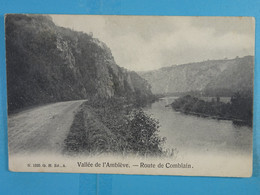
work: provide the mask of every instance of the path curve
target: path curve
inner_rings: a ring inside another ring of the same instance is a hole
[[[75,101],[69,101],[63,102],[53,103],[46,105],[37,107],[14,114],[8,116],[8,136],[9,154],[25,154],[37,152],[56,153],[61,153],[63,149],[64,145],[64,141],[68,134],[75,115],[79,107],[85,100],[79,100]]]

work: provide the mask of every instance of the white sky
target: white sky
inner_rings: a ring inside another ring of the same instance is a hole
[[[156,69],[167,66],[202,61],[210,59],[234,58],[238,56],[242,57],[248,55],[254,55],[254,19],[247,17],[191,17],[157,16],[98,16],[76,15],[50,15],[56,25],[70,28],[76,31],[82,31],[88,33],[92,32],[94,37],[105,43],[111,50],[117,64],[130,70],[140,71]]]

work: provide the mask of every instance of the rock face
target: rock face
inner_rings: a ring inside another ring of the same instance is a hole
[[[254,60],[253,56],[245,56],[247,57],[233,59],[229,60],[212,60],[201,62],[168,67],[153,71],[141,72],[138,74],[148,81],[149,84],[151,84],[153,93],[158,94],[180,93],[194,91],[199,91],[213,95],[216,91],[220,95],[229,95],[237,91],[252,91],[253,87],[253,76]]]
[[[246,57],[234,59],[234,64],[226,68],[220,75],[216,77],[209,83],[207,85],[204,90],[206,94],[218,95],[219,93],[220,95],[230,92],[228,93],[243,92],[248,92],[252,94],[253,90],[254,65],[254,58],[251,56],[246,56]]]
[[[9,111],[15,110],[23,107],[51,102],[82,99],[93,97],[109,98],[115,96],[134,98],[136,93],[140,93],[144,97],[152,95],[150,87],[146,81],[134,72],[130,72],[120,67],[116,64],[109,48],[102,42],[88,34],[81,32],[76,32],[66,28],[56,26],[48,16],[30,15],[6,15],[6,43],[7,73],[8,107]]]

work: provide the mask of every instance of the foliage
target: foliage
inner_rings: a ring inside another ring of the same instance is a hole
[[[174,109],[182,112],[188,114],[192,114],[205,117],[211,117],[215,118],[222,119],[237,121],[243,121],[245,124],[252,125],[252,111],[253,101],[251,93],[240,93],[238,92],[233,94],[231,98],[231,102],[225,103],[219,101],[219,97],[216,97],[216,102],[214,97],[211,102],[205,101],[193,96],[187,95],[177,99],[171,104]]]
[[[158,134],[159,122],[156,120],[152,118],[141,109],[137,109],[132,112],[132,113],[130,117],[130,128],[129,128],[131,136],[129,140],[130,144],[135,152],[138,152],[142,154],[150,154],[152,155],[159,154],[163,151],[161,147],[165,140],[165,138],[160,138]]]
[[[153,155],[162,155],[163,153],[162,146],[166,138],[161,138],[158,134],[159,122],[147,114],[140,108],[136,109],[132,105],[126,104],[125,99],[121,98],[102,99],[98,98],[93,98],[84,104],[81,110],[76,115],[68,137],[65,141],[66,149],[67,152],[71,152],[78,153],[82,152],[89,153],[108,153],[108,152],[124,154]]]
[[[247,122],[252,124],[253,110],[253,99],[251,95],[247,94],[235,93],[231,98],[231,112],[233,117],[236,118],[244,120],[248,121]]]
[[[134,101],[137,98],[142,99],[152,96],[148,83],[135,73],[125,70],[117,65],[109,48],[103,43],[91,35],[81,32],[77,32],[70,29],[56,26],[49,17],[37,15],[25,15],[14,14],[6,16],[6,47],[7,69],[8,105],[9,112],[15,111],[31,106],[53,102],[83,99],[88,99],[92,97],[110,98],[114,96],[127,98]],[[136,98],[136,90],[140,92]]]

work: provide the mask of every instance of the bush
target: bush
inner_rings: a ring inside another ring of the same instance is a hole
[[[130,127],[131,137],[130,144],[135,152],[138,152],[144,155],[150,154],[152,155],[161,154],[162,150],[161,145],[165,142],[165,138],[161,138],[158,134],[159,122],[156,120],[152,118],[141,109],[138,109],[133,111],[130,117]]]
[[[149,155],[163,155],[162,146],[166,138],[161,138],[158,134],[159,122],[146,113],[141,109],[137,109],[125,104],[123,100],[114,98],[108,99],[100,99],[96,98],[88,101],[83,105],[80,111],[76,114],[68,136],[65,141],[66,147],[66,151],[74,153],[105,153],[109,152],[123,154],[131,154],[144,156]]]

